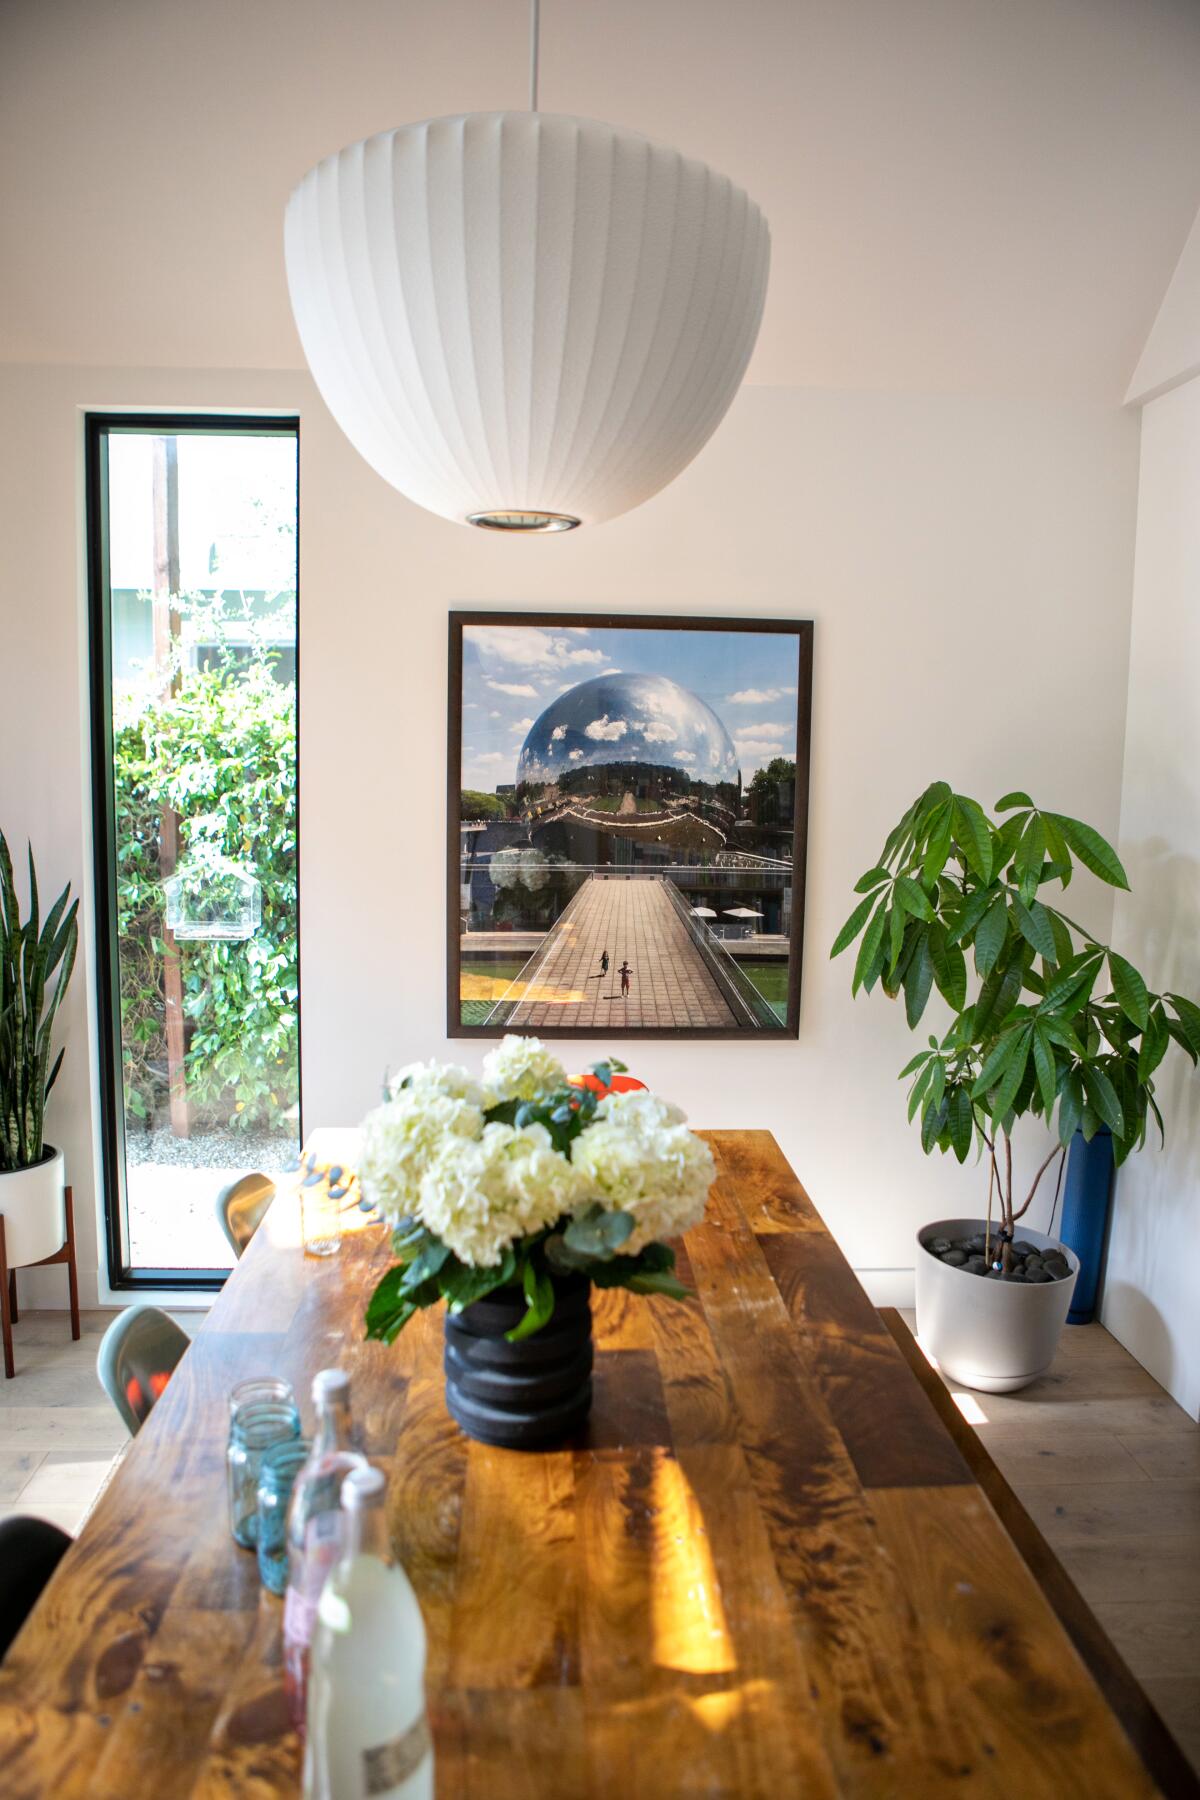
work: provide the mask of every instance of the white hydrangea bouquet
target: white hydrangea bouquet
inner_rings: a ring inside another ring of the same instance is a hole
[[[391,1080],[387,1099],[364,1122],[359,1173],[363,1191],[391,1225],[398,1264],[387,1271],[367,1305],[367,1336],[392,1342],[416,1312],[444,1300],[455,1314],[504,1286],[523,1291],[526,1308],[508,1337],[514,1342],[538,1332],[554,1315],[556,1278],[585,1278],[596,1284],[684,1298],[689,1292],[674,1274],[675,1253],[659,1238],[678,1235],[701,1219],[715,1171],[711,1150],[687,1128],[681,1110],[649,1092],[614,1060],[594,1065],[587,1075],[573,1078],[537,1038],[508,1036],[485,1058],[481,1082],[460,1067],[431,1062],[409,1066]]]

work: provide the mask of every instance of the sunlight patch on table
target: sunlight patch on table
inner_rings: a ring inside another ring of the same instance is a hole
[[[729,1673],[738,1667],[726,1620],[703,1513],[684,1471],[674,1461],[663,1461],[655,1469],[653,1499],[655,1518],[655,1582],[652,1589],[653,1661],[659,1666],[697,1675]]]

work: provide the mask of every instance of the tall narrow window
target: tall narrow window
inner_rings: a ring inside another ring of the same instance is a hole
[[[102,1045],[103,1133],[110,1279],[113,1285],[215,1286],[234,1259],[219,1217],[219,1197],[244,1175],[272,1175],[295,1158],[300,1133],[297,869],[297,429],[295,420],[95,415],[88,419],[88,517],[91,587],[97,927]]]

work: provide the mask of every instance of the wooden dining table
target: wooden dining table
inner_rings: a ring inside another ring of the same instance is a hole
[[[697,1296],[688,1302],[595,1292],[595,1402],[587,1430],[544,1454],[486,1448],[463,1437],[444,1406],[441,1316],[421,1314],[392,1347],[363,1340],[364,1301],[390,1259],[386,1231],[353,1207],[338,1256],[304,1255],[296,1190],[283,1190],[0,1669],[0,1790],[7,1800],[112,1800],[296,1796],[302,1759],[281,1688],[281,1603],[261,1588],[254,1560],[229,1537],[224,1482],[228,1390],[243,1376],[281,1373],[305,1400],[313,1373],[333,1364],[349,1370],[365,1451],[388,1472],[392,1539],[417,1591],[428,1629],[427,1687],[439,1800],[672,1800],[676,1795],[818,1800],[838,1796],[1138,1799],[1161,1790],[769,1132],[707,1133],[719,1168],[705,1221],[685,1236],[678,1265]]]

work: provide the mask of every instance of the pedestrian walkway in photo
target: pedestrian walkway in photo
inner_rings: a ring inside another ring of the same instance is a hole
[[[721,986],[698,951],[662,880],[595,876],[586,882],[545,938],[541,954],[523,974],[531,989],[504,1022],[516,1027],[676,1028],[734,1029],[739,1023]],[[621,997],[620,967],[626,962],[631,970],[628,996]],[[601,958],[606,949],[610,960],[607,974],[601,971]]]

